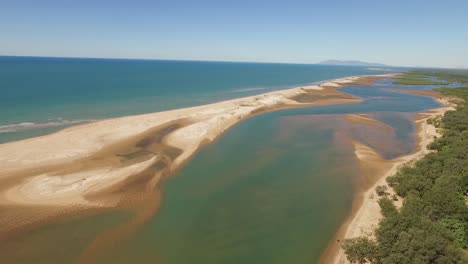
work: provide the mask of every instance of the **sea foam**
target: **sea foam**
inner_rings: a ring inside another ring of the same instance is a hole
[[[89,119],[66,120],[64,119],[59,118],[52,120],[48,120],[44,122],[26,122],[16,123],[12,124],[0,125],[0,133],[14,132],[30,130],[45,128],[51,127],[64,126],[82,123],[94,121],[95,120]]]

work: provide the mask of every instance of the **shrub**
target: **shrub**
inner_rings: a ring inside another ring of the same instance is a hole
[[[378,186],[376,188],[376,192],[378,195],[379,196],[388,195],[387,190],[387,186],[383,185]]]
[[[357,238],[346,240],[343,244],[343,248],[348,259],[352,263],[357,263],[361,264],[371,262],[371,263],[375,261],[376,247],[376,243],[366,238],[359,237],[361,238]]]

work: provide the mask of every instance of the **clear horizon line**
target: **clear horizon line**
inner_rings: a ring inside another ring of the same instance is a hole
[[[91,57],[83,56],[85,57],[75,56],[59,56],[37,55],[6,55],[0,54],[0,57],[11,57],[34,58],[45,58],[68,59],[92,59],[115,60],[129,60],[152,61],[175,61],[198,62],[214,62],[237,63],[248,63],[271,64],[278,64],[301,65],[325,65],[327,64],[320,64],[320,62],[312,63],[286,62],[262,61],[245,61],[223,60],[207,60],[185,59],[173,59],[151,58],[142,58],[120,57]],[[432,66],[399,66],[387,65],[384,67],[399,68],[414,68],[437,69],[467,69],[465,68],[436,67]],[[364,66],[342,65],[327,65],[329,66],[337,66],[360,67],[374,67],[372,66]],[[358,60],[347,60],[329,59],[327,60],[350,61],[360,61]],[[378,64],[384,64],[383,62]],[[364,60],[360,62],[365,62]]]
[[[216,62],[239,63],[252,63],[275,64],[284,64],[307,65],[324,65],[319,62],[312,63],[288,62],[263,61],[245,61],[241,60],[237,61],[233,60],[208,60],[186,59],[173,59],[151,58],[142,58],[120,57],[90,57],[84,56],[86,57],[74,56],[59,56],[37,55],[6,55],[0,54],[0,57],[12,57],[35,58],[41,58],[74,59],[97,59],[120,60],[137,60],[160,61],[176,61],[199,62]],[[399,68],[414,68],[411,66],[398,66],[386,65],[386,67]],[[360,61],[358,60],[347,60],[329,59],[327,60],[350,61]],[[331,66],[349,66],[353,67],[353,65],[328,65]],[[358,67],[367,67],[365,66],[355,66]],[[360,62],[365,62],[364,60]],[[379,64],[384,64],[383,62]]]

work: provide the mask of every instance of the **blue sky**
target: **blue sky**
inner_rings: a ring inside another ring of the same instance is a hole
[[[108,0],[0,0],[0,55],[22,55],[84,57],[169,59],[312,63],[327,59],[360,60],[407,66],[468,67],[468,0],[395,0],[391,1],[371,0],[268,1],[254,0],[195,0],[191,1],[173,0],[134,1]]]

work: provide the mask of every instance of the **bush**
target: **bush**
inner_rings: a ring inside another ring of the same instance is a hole
[[[348,259],[352,263],[357,263],[361,264],[371,262],[371,263],[375,261],[376,247],[376,243],[372,241],[367,238],[361,238],[357,238],[346,240],[343,244],[343,248]]]
[[[381,209],[382,215],[385,217],[389,217],[394,215],[398,213],[398,212],[392,200],[387,197],[382,197],[384,198],[380,198],[378,202]]]
[[[387,190],[387,186],[381,185],[382,186],[377,186],[376,188],[376,192],[378,195],[379,196],[388,195]]]

